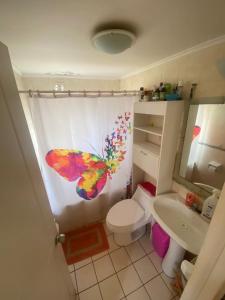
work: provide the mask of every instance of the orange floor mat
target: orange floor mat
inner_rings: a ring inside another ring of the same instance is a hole
[[[106,234],[102,223],[98,223],[94,224],[91,224],[75,230],[71,232],[66,233],[65,243],[63,244],[63,248],[66,259],[68,265],[75,263],[82,260],[109,249],[109,246]]]

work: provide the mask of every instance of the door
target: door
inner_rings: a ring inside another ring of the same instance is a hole
[[[26,300],[38,300],[42,299],[51,300],[68,300],[75,299],[75,296],[67,266],[63,254],[61,245],[55,246],[54,240],[57,233],[38,165],[29,133],[23,112],[12,69],[8,52],[7,47],[0,43],[0,163],[0,275],[0,299],[9,300],[15,300],[19,299]]]

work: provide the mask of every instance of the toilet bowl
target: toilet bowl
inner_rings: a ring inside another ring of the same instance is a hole
[[[108,228],[114,235],[114,239],[117,244],[121,246],[125,246],[133,242],[141,237],[145,232],[146,228],[145,224],[150,223],[150,218],[151,214],[150,212],[149,205],[152,196],[141,187],[139,185],[131,199],[122,200],[114,205],[109,211],[106,218],[106,223]]]

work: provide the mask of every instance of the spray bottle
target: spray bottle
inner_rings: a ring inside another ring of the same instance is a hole
[[[220,195],[220,191],[216,189],[215,188],[212,192],[212,195],[210,196],[204,201],[201,215],[204,217],[205,217],[210,220],[211,220],[212,217],[217,203],[219,199]]]

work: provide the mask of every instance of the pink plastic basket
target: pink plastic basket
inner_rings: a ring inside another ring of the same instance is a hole
[[[152,228],[152,243],[155,250],[158,255],[162,258],[166,255],[169,246],[170,240],[170,238],[166,232],[162,229],[158,223],[155,223]]]

